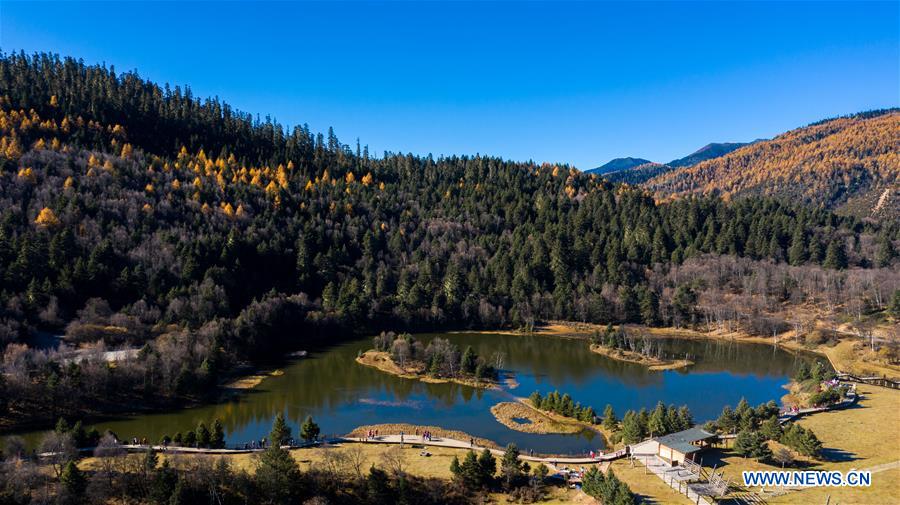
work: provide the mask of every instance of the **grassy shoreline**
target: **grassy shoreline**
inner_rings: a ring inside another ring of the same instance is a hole
[[[830,345],[822,344],[812,346],[804,343],[794,330],[789,330],[772,337],[755,336],[739,331],[725,331],[721,330],[703,331],[688,328],[664,327],[648,327],[640,326],[642,332],[648,337],[665,338],[724,340],[742,343],[773,345],[788,352],[811,354],[827,359],[833,368],[840,371],[866,375],[871,374],[890,377],[900,377],[900,366],[867,360],[865,354],[858,349],[860,341],[853,336],[843,332],[837,342]],[[605,331],[606,325],[567,321],[549,321],[528,332],[513,330],[491,330],[469,331],[464,333],[485,334],[499,334],[517,336],[532,335],[573,339],[589,340],[595,333]],[[633,327],[625,324],[626,328]]]
[[[694,365],[694,362],[686,359],[674,360],[662,360],[646,356],[642,354],[634,352],[618,349],[613,349],[605,346],[597,345],[590,345],[590,351],[614,360],[642,365],[653,371],[673,370],[685,368]]]
[[[363,353],[354,360],[358,363],[401,378],[421,381],[427,383],[452,383],[482,389],[499,389],[497,382],[489,379],[476,379],[449,377],[432,377],[424,374],[424,365],[415,365],[411,367],[401,367],[391,359],[389,353],[371,350]]]
[[[416,432],[420,436],[426,431],[430,432],[434,437],[441,438],[448,438],[463,441],[472,440],[477,446],[495,449],[502,449],[497,443],[491,440],[473,436],[462,431],[443,428],[438,426],[418,425],[407,423],[382,423],[384,424],[367,425],[359,426],[353,429],[347,436],[352,437],[365,437],[371,431],[377,431],[379,435],[396,435],[402,432],[409,437],[409,443],[412,444],[422,440],[416,440]]]
[[[546,412],[533,408],[521,400],[517,402],[501,402],[491,407],[490,411],[498,422],[513,430],[526,433],[543,434],[574,434],[593,428],[584,423],[571,419],[561,419]],[[528,424],[516,422],[515,417],[530,420]]]

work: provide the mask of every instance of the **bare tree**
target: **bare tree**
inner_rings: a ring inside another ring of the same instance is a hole
[[[65,465],[76,458],[78,454],[72,435],[68,433],[59,433],[55,431],[45,435],[40,444],[39,450],[41,457],[45,458],[52,466],[56,474],[56,477],[59,478]]]
[[[398,477],[404,475],[406,466],[406,456],[401,446],[395,444],[381,454],[381,460],[383,467]]]
[[[118,460],[127,455],[125,450],[112,434],[107,433],[100,440],[94,451],[94,456],[99,459],[102,474],[107,478],[110,488],[113,482],[114,472]]]
[[[356,474],[358,478],[363,478],[363,471],[366,461],[365,451],[358,445],[352,445],[347,448],[345,452],[349,466]]]

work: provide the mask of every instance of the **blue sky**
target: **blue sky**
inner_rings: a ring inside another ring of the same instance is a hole
[[[5,51],[49,51],[113,65],[120,71],[135,69],[155,82],[190,85],[196,96],[217,96],[245,111],[271,116],[288,125],[307,123],[318,132],[332,126],[343,142],[353,144],[358,137],[376,153],[386,150],[436,155],[485,153],[514,159],[571,163],[585,170],[618,156],[638,156],[665,163],[713,141],[744,141],[767,136],[826,117],[900,104],[900,2],[770,2],[486,3],[380,3],[98,2],[0,2],[0,46]]]

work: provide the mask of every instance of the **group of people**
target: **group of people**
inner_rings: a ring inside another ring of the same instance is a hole
[[[424,442],[429,441],[433,441],[433,435],[431,431],[425,430],[420,431],[417,427],[415,430],[415,438],[419,438],[421,435],[421,440]],[[373,440],[379,437],[379,429],[371,429],[366,431],[365,441]],[[403,430],[399,432],[400,438],[402,444],[405,440],[406,434]]]
[[[247,450],[259,449],[263,449],[267,447],[268,441],[265,437],[259,440],[255,440],[244,444],[244,449]],[[293,439],[290,439],[289,445],[293,446]]]

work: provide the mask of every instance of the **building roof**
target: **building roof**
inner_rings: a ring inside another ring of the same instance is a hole
[[[686,454],[700,450],[699,446],[693,445],[693,442],[704,440],[717,436],[704,430],[698,427],[692,427],[690,429],[651,439],[662,445]]]

